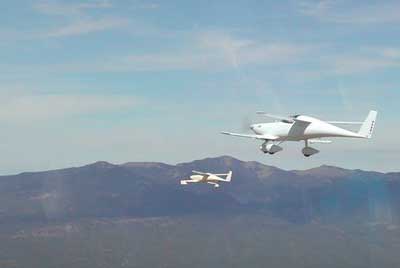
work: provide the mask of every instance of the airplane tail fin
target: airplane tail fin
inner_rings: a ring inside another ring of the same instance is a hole
[[[232,177],[232,171],[229,171],[226,177],[226,181],[229,182],[231,181]]]
[[[377,111],[375,111],[371,110],[365,120],[361,126],[359,131],[358,132],[359,135],[364,137],[368,139],[371,138],[375,125],[377,113]]]

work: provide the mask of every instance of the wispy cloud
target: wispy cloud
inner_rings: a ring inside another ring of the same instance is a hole
[[[195,42],[199,44],[200,49],[220,56],[224,58],[226,63],[235,67],[237,66],[251,64],[268,64],[290,62],[295,61],[300,57],[304,55],[311,46],[306,45],[280,42],[266,42],[235,37],[228,33],[216,31],[217,32],[207,32],[201,33],[195,38]]]
[[[380,53],[385,57],[393,59],[400,59],[400,48],[392,48],[387,47],[380,50]]]
[[[336,59],[334,63],[334,69],[336,73],[341,74],[347,74],[362,73],[378,69],[388,68],[391,67],[400,66],[400,63],[389,59],[381,58],[360,57],[354,56],[343,56]]]
[[[157,3],[147,3],[142,5],[141,5],[137,8],[142,9],[157,9],[161,6]]]
[[[75,21],[70,24],[61,27],[51,31],[45,34],[46,37],[64,37],[78,35],[87,34],[121,27],[126,25],[130,22],[126,19],[118,18],[101,18],[103,19],[91,20],[85,20]]]
[[[34,9],[41,13],[49,15],[64,16],[72,16],[81,15],[85,10],[96,9],[100,9],[111,8],[112,4],[108,1],[104,0],[102,1],[91,1],[79,3],[68,3],[52,2],[48,1],[44,2],[40,2],[34,5]]]
[[[29,94],[20,93],[12,95],[8,94],[3,94],[0,103],[2,108],[0,111],[0,122],[14,124],[18,124],[33,123],[39,121],[45,121],[66,118],[74,116],[89,115],[108,112],[122,111],[136,107],[139,101],[134,97],[113,95],[85,95],[79,94],[75,95]]]
[[[324,63],[330,65],[336,74],[345,74],[366,73],[370,71],[382,69],[395,68],[400,67],[400,49],[383,47],[384,48],[372,48],[362,48],[361,51],[356,53],[332,56],[325,57],[323,64]]]
[[[240,38],[224,33],[207,33],[194,34],[186,43],[187,45],[178,50],[172,51],[171,50],[137,55],[133,54],[106,64],[102,64],[103,67],[96,67],[106,71],[135,71],[180,70],[211,70],[231,68],[237,68],[241,66],[256,65],[269,65],[280,64],[297,61],[301,57],[310,49],[311,46],[295,44],[274,42],[266,43],[248,39]]]
[[[298,5],[298,9],[301,14],[319,19],[319,20],[324,21],[338,23],[365,24],[387,23],[400,22],[400,18],[399,14],[400,4],[398,1],[393,1],[385,2],[381,1],[374,4],[366,4],[363,2],[350,2],[353,4],[350,6],[348,1],[341,1],[324,0],[320,1],[306,1],[302,2]]]
[[[41,2],[33,7],[35,10],[45,15],[59,17],[63,20],[65,25],[50,30],[46,33],[41,35],[41,37],[64,37],[80,35],[103,31],[122,27],[127,25],[130,21],[126,18],[118,17],[107,17],[100,15],[91,15],[90,10],[109,9],[113,7],[110,1],[102,0],[104,1],[93,1],[77,3],[69,3]]]
[[[305,2],[300,2],[298,7],[300,12],[302,14],[314,17],[320,17],[324,14],[329,13],[334,3],[330,0],[324,0],[322,1],[317,1],[311,2],[303,1]]]

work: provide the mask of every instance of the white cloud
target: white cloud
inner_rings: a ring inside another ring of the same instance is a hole
[[[396,67],[400,67],[400,50],[395,48],[380,47],[367,47],[365,48],[360,48],[360,50],[355,53],[350,54],[346,55],[329,56],[324,58],[325,63],[333,68],[334,72],[338,74],[345,74],[364,73],[375,70],[392,68]]]
[[[288,60],[295,61],[306,52],[309,46],[297,44],[274,42],[269,42],[267,43],[253,40],[238,38],[232,36],[226,33],[220,32],[208,32],[198,35],[197,40],[201,48],[220,56],[224,58],[226,62],[232,66],[236,67],[240,65],[253,64],[267,64],[288,62]]]
[[[62,3],[58,3],[46,1],[47,2],[41,2],[33,6],[36,10],[44,14],[50,15],[63,16],[72,16],[81,15],[85,10],[94,9],[100,9],[111,8],[112,6],[109,1],[104,0],[102,1],[89,1],[81,3],[68,4]]]
[[[323,21],[339,23],[362,24],[371,24],[400,22],[400,18],[399,13],[400,5],[399,1],[379,2],[367,5],[362,2],[339,1],[323,0],[321,1],[309,1],[301,2],[299,6],[299,12],[304,15],[316,18]]]
[[[400,49],[394,48],[384,48],[381,50],[381,54],[385,57],[395,59],[400,59]]]
[[[141,9],[157,9],[161,6],[157,3],[148,3],[144,4],[138,7]]]
[[[45,36],[50,37],[64,37],[85,34],[102,31],[120,27],[128,24],[128,20],[124,19],[114,18],[102,18],[104,19],[75,21],[70,24],[48,32]]]
[[[98,14],[95,16],[89,11],[97,9],[107,9],[112,8],[112,4],[108,1],[105,0],[101,1],[92,1],[77,3],[64,3],[42,2],[34,6],[34,9],[39,12],[46,15],[58,17],[63,21],[63,25],[50,30],[43,34],[39,35],[41,37],[63,37],[80,35],[103,31],[123,27],[129,23],[129,19],[118,17],[105,17]]]
[[[214,52],[218,54],[224,58],[227,62],[233,64],[231,65],[236,66],[239,64],[238,60],[238,52],[255,43],[253,41],[245,39],[234,38],[228,34],[219,32],[204,32],[206,33],[201,33],[195,38],[195,42],[198,43],[201,48],[207,50]]]
[[[107,71],[146,71],[169,70],[210,70],[232,68],[249,65],[270,65],[287,63],[296,61],[303,56],[310,46],[285,43],[265,43],[247,39],[237,38],[225,33],[201,33],[191,37],[188,41],[187,45],[179,50],[171,51],[171,50],[145,54],[135,55],[130,55],[122,59],[112,61],[105,64],[98,64],[93,69]]]
[[[390,59],[382,58],[371,57],[351,56],[342,56],[344,57],[339,57],[335,59],[334,65],[334,69],[336,73],[341,74],[346,74],[361,73],[370,71],[378,69],[381,69],[393,67],[400,66],[400,63]]]
[[[20,93],[15,95],[5,94],[1,96],[0,104],[2,108],[0,111],[0,122],[4,122],[14,124],[22,124],[40,121],[45,121],[66,118],[81,115],[90,115],[100,113],[113,112],[135,108],[139,101],[136,98],[128,96],[106,95],[52,95],[26,94]]]
[[[326,14],[331,9],[333,5],[332,1],[328,0],[322,0],[324,1],[310,2],[300,2],[299,6],[299,10],[302,14],[315,17],[319,17],[323,14]]]

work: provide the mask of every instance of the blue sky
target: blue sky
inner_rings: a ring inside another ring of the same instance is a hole
[[[156,161],[174,163],[221,155],[230,155],[245,160],[253,160],[287,169],[305,169],[323,164],[382,171],[397,171],[400,149],[399,132],[400,68],[400,3],[395,1],[285,1],[216,1],[207,4],[197,1],[25,1],[4,1],[0,18],[0,126],[1,174],[33,170],[41,170],[81,165],[100,160],[121,163],[131,161]],[[336,140],[330,145],[320,145],[321,153],[305,160],[300,151],[302,144],[284,143],[284,151],[273,157],[264,155],[258,150],[259,142],[219,135],[220,130],[243,131],[243,121],[264,121],[253,113],[259,110],[285,115],[302,113],[332,120],[363,120],[369,109],[377,109],[380,115],[372,141]]]

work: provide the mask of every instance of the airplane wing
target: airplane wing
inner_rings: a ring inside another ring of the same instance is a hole
[[[289,123],[293,123],[294,122],[293,118],[282,116],[270,114],[262,111],[257,111],[256,114],[262,115],[270,118],[275,119]]]
[[[191,172],[196,174],[208,176],[212,174],[208,173],[206,173],[194,170],[191,170],[193,171]]]
[[[231,171],[227,172],[229,173],[219,173],[221,174],[216,173],[212,173],[213,175],[220,176],[227,176],[233,172]]]
[[[266,134],[262,135],[252,134],[243,134],[227,132],[221,132],[221,134],[229,135],[234,136],[250,138],[264,140],[275,140],[279,138],[279,137],[271,135]]]
[[[264,115],[264,116],[279,120],[286,123],[294,123],[296,122],[309,124],[310,122],[297,118],[301,115],[285,116],[275,115],[263,112],[264,111],[262,111],[255,112],[260,115]]]

